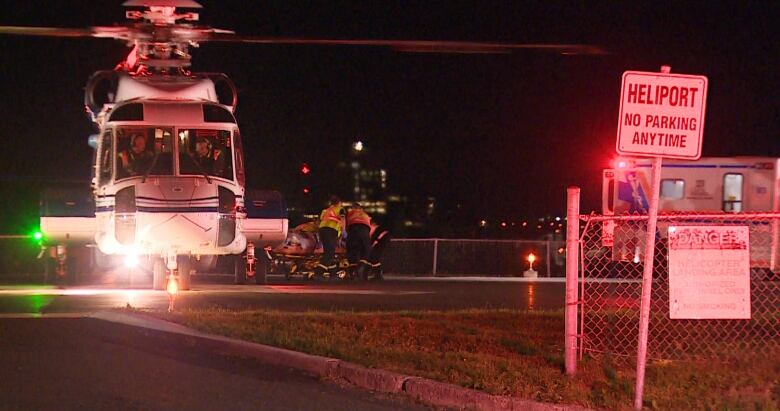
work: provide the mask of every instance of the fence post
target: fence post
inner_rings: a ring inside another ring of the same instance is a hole
[[[551,258],[551,248],[552,242],[551,240],[546,242],[546,264],[547,278],[551,277],[551,267],[552,263]]]
[[[580,188],[572,186],[567,188],[567,217],[566,262],[565,339],[564,343],[565,351],[565,368],[568,375],[576,374],[577,330],[578,290],[579,235],[579,218]]]
[[[434,239],[433,260],[433,265],[432,274],[435,278],[437,275],[437,269],[438,249],[438,238]]]

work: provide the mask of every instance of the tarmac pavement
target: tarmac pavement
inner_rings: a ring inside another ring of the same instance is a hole
[[[269,364],[247,356],[225,354],[220,346],[206,345],[196,338],[92,319],[39,318],[35,319],[0,319],[0,396],[0,408],[4,410],[284,410],[420,410],[429,409],[407,398],[373,393],[346,385],[324,382],[308,373],[285,366]]]

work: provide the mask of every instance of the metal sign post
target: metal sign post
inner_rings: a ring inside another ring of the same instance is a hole
[[[652,168],[652,182],[649,203],[648,218],[644,257],[644,263],[641,300],[637,360],[635,398],[634,407],[638,410],[642,410],[646,362],[650,314],[651,294],[656,234],[656,228],[661,176],[662,157],[654,157]]]
[[[616,150],[621,155],[653,157],[652,182],[648,207],[648,218],[645,247],[637,359],[637,374],[634,406],[638,410],[642,409],[647,351],[657,218],[661,175],[662,157],[695,160],[701,157],[708,79],[704,76],[697,75],[671,74],[670,66],[662,66],[660,73],[629,71],[623,72]]]

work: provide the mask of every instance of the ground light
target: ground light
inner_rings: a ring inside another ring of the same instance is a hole
[[[169,304],[168,311],[170,312],[174,311],[175,307],[175,299],[178,292],[178,285],[176,277],[172,273],[168,276],[168,280],[166,290],[168,294],[169,300]]]
[[[529,263],[529,269],[524,271],[523,276],[529,278],[537,278],[538,276],[538,272],[533,269],[533,264],[536,260],[537,257],[532,253],[531,253],[527,256],[527,260]]]

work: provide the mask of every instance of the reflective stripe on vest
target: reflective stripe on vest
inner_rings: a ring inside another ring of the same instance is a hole
[[[370,226],[370,216],[366,212],[362,210],[355,209],[349,211],[347,215],[346,220],[348,226],[354,224],[362,224]]]
[[[341,226],[341,222],[340,213],[343,207],[337,206],[332,206],[322,211],[321,215],[319,228],[323,228],[326,227],[335,229],[340,232]]]

